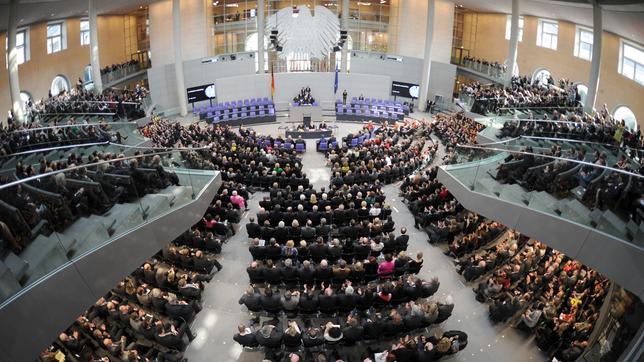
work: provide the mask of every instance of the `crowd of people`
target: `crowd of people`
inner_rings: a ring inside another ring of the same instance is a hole
[[[618,157],[608,152],[596,148],[592,153],[582,146],[570,147],[566,149],[561,146],[554,145],[550,148],[537,152],[530,146],[525,147],[522,153],[516,153],[507,157],[505,162],[498,165],[495,177],[500,183],[517,183],[529,191],[544,191],[557,195],[566,195],[579,188],[574,194],[591,209],[612,209],[635,220],[641,207],[639,200],[644,191],[644,182],[642,178],[635,175],[642,175],[643,167],[623,153]],[[609,167],[613,169],[633,173],[634,175],[613,171],[600,167]],[[582,164],[578,162],[587,162]]]
[[[482,115],[511,113],[517,110],[526,108],[535,111],[546,111],[553,108],[578,109],[580,97],[575,86],[563,79],[557,87],[551,75],[546,84],[534,82],[526,76],[513,76],[511,84],[508,88],[498,85],[484,85],[475,81],[461,84],[460,93],[466,95],[473,100],[471,111]]]
[[[416,217],[418,227],[427,232],[430,242],[444,244],[445,254],[454,258],[457,270],[467,282],[473,283],[477,301],[488,304],[490,319],[496,323],[506,323],[534,334],[538,346],[550,356],[560,361],[573,361],[584,352],[609,286],[609,281],[595,271],[543,244],[495,222],[470,212],[459,205],[447,212],[436,212],[435,207],[453,198],[441,183],[436,179],[437,169],[433,166],[406,179],[401,186],[401,193],[407,201],[408,207]],[[464,132],[468,129],[467,125],[462,126]]]
[[[577,112],[565,112],[561,113],[555,110],[551,113],[546,113],[539,119],[535,119],[533,114],[529,112],[527,120],[516,118],[504,124],[498,135],[501,138],[525,136],[546,137],[580,140],[611,145],[622,148],[624,152],[641,158],[641,151],[644,147],[644,138],[640,129],[634,130],[628,128],[623,120],[615,119],[609,112],[605,103],[599,112],[592,114]]]
[[[506,64],[497,62],[497,61],[492,62],[482,59],[466,56],[462,58],[462,65],[471,68],[488,74],[492,76],[499,77],[503,77],[505,73],[507,68]]]
[[[84,90],[80,91],[75,88],[55,95],[50,93],[48,97],[37,102],[29,102],[26,107],[26,113],[29,120],[32,121],[38,120],[47,121],[48,117],[53,115],[68,114],[114,114],[118,117],[132,119],[143,117],[145,114],[142,104],[143,99],[147,97],[149,93],[145,88],[137,84],[135,88],[130,90],[128,89],[118,92],[114,90],[106,90],[101,94],[97,94],[90,92]]]
[[[81,360],[92,361],[125,361],[132,362],[145,361],[174,362],[184,361],[183,353],[188,345],[197,335],[189,328],[195,317],[202,309],[202,293],[215,274],[223,268],[217,257],[231,232],[233,224],[239,222],[242,209],[236,208],[236,213],[228,219],[218,218],[217,222],[227,225],[225,233],[220,235],[206,219],[207,217],[153,256],[120,282],[108,293],[78,317],[72,325],[60,334],[53,344],[43,351],[40,356],[41,361]],[[216,208],[219,203],[228,201],[231,206],[235,205],[227,193],[241,191],[238,185],[224,182],[207,213],[211,213],[210,208]]]
[[[346,182],[373,182],[378,181],[384,184],[388,184],[396,181],[411,173],[429,160],[430,156],[431,142],[428,137],[429,131],[427,127],[428,121],[421,121],[408,119],[403,122],[397,122],[390,126],[386,121],[381,127],[376,127],[370,123],[357,133],[350,133],[343,139],[344,147],[327,151],[327,160],[332,172],[332,185],[340,185]],[[364,142],[354,144],[352,140],[362,138]]]
[[[125,155],[95,151],[83,156],[71,152],[66,159],[56,160],[40,159],[37,168],[30,164],[17,163],[13,175],[0,177],[0,185],[16,180],[45,175],[39,178],[1,190],[2,200],[8,205],[16,209],[18,213],[3,220],[3,236],[12,250],[19,253],[37,236],[30,231],[41,222],[47,223],[43,231],[52,230],[61,231],[80,217],[90,214],[103,214],[116,203],[132,201],[172,185],[180,185],[177,175],[164,169],[161,155],[147,155],[152,151],[136,151],[135,158],[120,160]],[[10,213],[8,207],[2,207],[3,215]],[[122,178],[127,178],[129,182],[123,182]]]
[[[89,360],[178,361],[193,335],[188,324],[201,309],[201,291],[222,266],[216,259],[247,207],[251,191],[266,190],[269,194],[259,202],[260,209],[245,225],[249,240],[249,252],[253,259],[247,269],[249,285],[239,301],[256,318],[240,326],[233,339],[245,347],[261,349],[269,361],[349,360],[374,361],[431,361],[466,348],[468,335],[458,330],[429,335],[425,328],[446,321],[455,306],[451,296],[439,302],[434,295],[439,287],[438,279],[425,280],[417,275],[425,263],[422,252],[408,255],[408,230],[400,228],[398,234],[382,186],[401,180],[400,193],[415,218],[415,226],[452,259],[466,282],[473,282],[477,300],[489,305],[489,318],[496,323],[507,323],[535,334],[538,346],[561,361],[572,361],[585,350],[610,282],[593,270],[539,242],[465,209],[437,179],[436,161],[447,164],[459,162],[454,150],[457,144],[474,143],[482,126],[459,112],[427,121],[407,120],[375,127],[371,123],[343,140],[344,146],[326,153],[332,177],[328,187],[313,190],[296,152],[277,146],[299,140],[261,135],[252,130],[221,125],[180,124],[156,117],[139,131],[160,148],[180,147],[185,167],[219,170],[224,183],[200,222],[149,260],[90,308],[40,356],[49,362],[68,354]],[[17,209],[25,225],[8,223],[2,235],[18,253],[26,245],[19,231],[45,220],[57,231],[74,218],[92,212],[98,213],[123,200],[130,200],[179,182],[177,176],[165,170],[160,156],[146,157],[87,166],[3,190],[2,200]],[[579,134],[581,139],[614,139],[621,127],[618,145],[641,145],[641,134],[634,137],[618,122],[572,114],[565,115],[586,126],[569,128],[568,123],[514,121],[501,131],[506,136],[544,132]],[[515,79],[510,90],[474,88],[488,110],[531,105],[545,107],[571,97],[559,88],[531,85],[524,79]],[[16,179],[122,157],[97,151],[81,157],[71,153],[65,161],[55,162],[42,159],[38,170],[31,165],[16,165]],[[545,173],[562,166],[526,156],[515,158],[516,168],[503,167],[496,176],[507,182],[537,182],[545,187],[553,182],[530,168],[544,164]],[[96,137],[110,129],[104,124],[64,128],[63,134],[34,131],[34,138],[62,144],[81,134]],[[603,206],[625,191],[627,180],[616,178],[598,186],[595,202]],[[3,133],[3,153],[13,153],[36,142],[14,130]],[[55,207],[39,199],[37,189],[59,194],[64,202]],[[109,175],[129,176],[133,181],[131,189],[114,183]],[[433,159],[438,147],[432,135],[446,145],[446,155],[441,161]],[[99,189],[77,187],[72,180],[97,183]],[[572,158],[585,159],[582,149],[565,151]],[[632,170],[632,164],[622,157],[615,167]],[[578,183],[583,183],[589,170],[579,169]],[[598,153],[594,162],[606,164],[606,156]],[[554,146],[550,155],[564,155],[564,151]],[[395,342],[390,347],[362,342]],[[365,140],[354,146],[353,138]],[[554,119],[565,117],[554,112]]]
[[[136,67],[140,65],[141,64],[138,60],[132,59],[132,60],[117,64],[113,64],[108,66],[106,66],[100,70],[101,75],[106,75],[112,72],[132,67]]]
[[[314,102],[315,104],[315,100],[312,96],[310,87],[307,86],[302,88],[298,94],[293,99],[293,103],[299,105],[312,105]]]
[[[25,124],[20,126],[13,124],[6,127],[0,127],[0,157],[10,156],[10,155],[31,150],[36,150],[60,146],[112,141],[118,141],[116,132],[114,132],[109,124],[103,118],[97,123],[91,124],[85,120],[78,122],[72,117],[64,125],[51,127],[44,126],[37,122]],[[0,165],[4,161],[0,159]]]

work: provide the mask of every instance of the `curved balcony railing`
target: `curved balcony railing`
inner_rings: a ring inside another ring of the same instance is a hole
[[[594,163],[591,153],[583,160],[572,159],[516,150],[499,146],[459,145],[452,159],[453,163],[439,168],[438,178],[466,208],[499,221],[539,240],[595,268],[639,296],[644,297],[644,245],[644,176],[638,173]]]
[[[101,147],[109,147],[146,149],[147,153],[81,165],[29,177],[20,178],[15,171],[5,169],[0,187],[0,218],[5,249],[0,258],[0,310],[21,293],[61,268],[104,246],[122,235],[190,202],[215,178],[216,172],[185,168],[182,153],[195,149],[163,150],[116,144],[100,144]],[[135,161],[140,166],[134,167]]]
[[[467,157],[468,163],[447,166],[446,170],[454,175],[472,190],[538,209],[543,212],[562,217],[601,231],[623,240],[642,242],[642,228],[631,219],[637,212],[637,204],[627,204],[636,200],[644,201],[641,188],[644,183],[644,178],[641,174],[594,163],[592,159],[592,153],[587,152],[585,160],[555,156],[518,150],[515,141],[496,143],[493,148],[488,145],[457,145],[469,154],[476,150],[477,157]],[[605,160],[610,164],[617,160],[617,156]],[[630,167],[635,167],[636,163],[631,163]],[[628,199],[629,195],[637,199]],[[514,158],[509,160],[510,154]]]
[[[467,59],[463,59],[459,62],[454,63],[458,65],[472,70],[485,75],[489,77],[498,82],[503,83],[506,71],[505,65],[501,65],[493,63],[489,63],[479,62],[473,60]]]

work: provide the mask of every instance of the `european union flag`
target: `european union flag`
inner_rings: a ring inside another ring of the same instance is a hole
[[[336,94],[338,89],[339,83],[338,68],[336,64],[335,74],[334,89],[334,94]]]

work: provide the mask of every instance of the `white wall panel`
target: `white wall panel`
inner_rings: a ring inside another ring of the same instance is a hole
[[[366,97],[389,99],[391,78],[387,76],[355,73],[347,74],[339,74],[339,84],[337,97],[333,92],[335,73],[275,73],[275,95],[274,102],[279,103],[287,103],[305,86],[310,86],[313,97],[321,103],[334,102],[336,98],[341,97],[341,93],[346,89],[350,97],[362,94]],[[260,97],[270,97],[271,87],[271,74],[263,75],[250,75],[222,78],[216,81],[218,101],[222,102],[247,98]]]

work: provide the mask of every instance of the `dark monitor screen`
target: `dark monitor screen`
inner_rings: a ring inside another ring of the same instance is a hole
[[[398,96],[402,97],[415,99],[419,98],[420,88],[418,84],[414,84],[396,81],[392,81],[391,96]]]
[[[192,103],[216,98],[215,84],[207,84],[199,86],[187,88],[187,98],[189,103]]]

